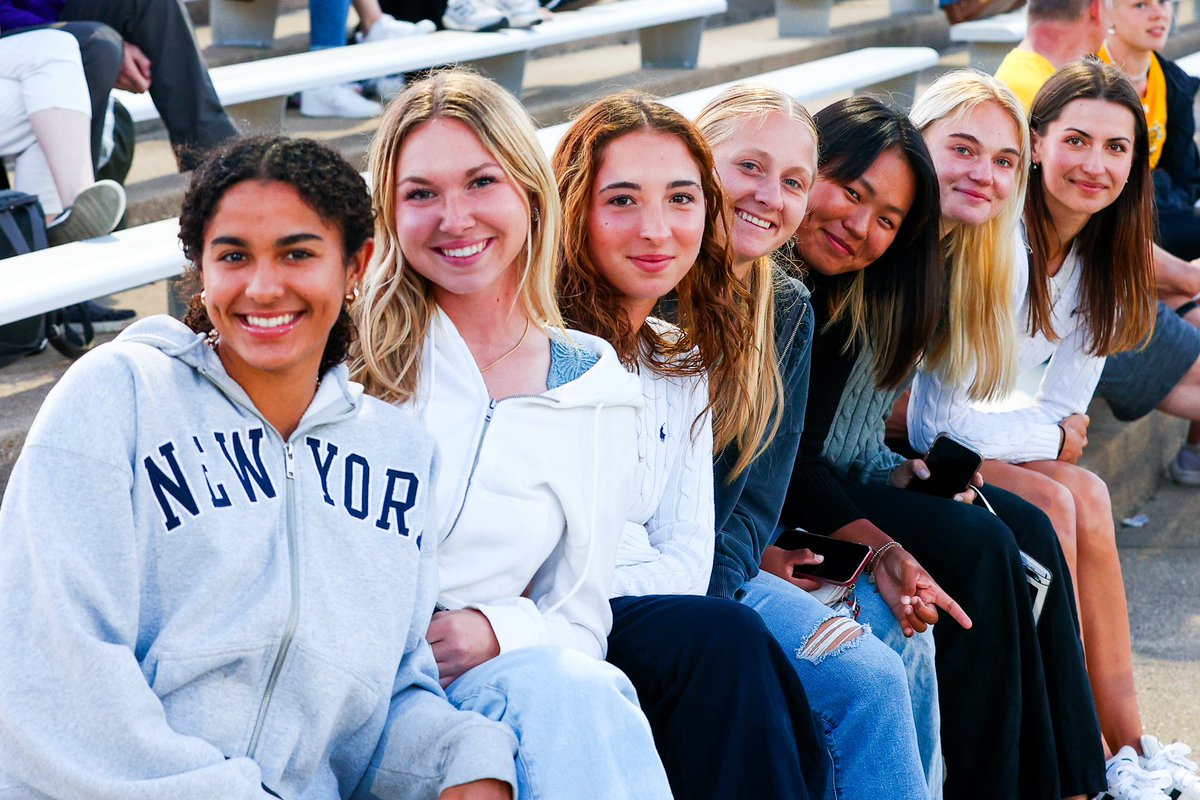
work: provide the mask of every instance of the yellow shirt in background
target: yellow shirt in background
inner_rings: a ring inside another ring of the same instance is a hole
[[[1028,112],[1038,91],[1048,78],[1057,70],[1046,58],[1033,51],[1014,49],[1008,53],[995,73],[995,77],[1009,88],[1021,102]]]

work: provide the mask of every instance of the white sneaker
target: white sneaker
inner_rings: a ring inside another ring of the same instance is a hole
[[[359,32],[355,37],[357,42],[373,42],[404,38],[429,33],[436,30],[436,24],[431,20],[423,19],[415,23],[395,19],[392,15],[384,13],[374,24],[366,34]]]
[[[1181,447],[1176,456],[1169,464],[1169,473],[1173,481],[1181,485],[1194,486],[1200,486],[1200,453],[1197,453],[1193,447],[1185,444]]]
[[[449,0],[442,20],[444,28],[451,30],[478,32],[492,31],[507,27],[509,22],[506,16],[493,6],[474,0]]]
[[[1164,771],[1148,771],[1141,766],[1138,754],[1131,746],[1125,745],[1106,764],[1107,792],[1098,796],[1102,800],[1161,800],[1169,796],[1168,792],[1172,782],[1170,774]]]
[[[540,23],[550,15],[542,9],[538,0],[480,0],[494,8],[500,13],[506,15],[510,27],[517,28],[529,28]]]
[[[328,117],[358,119],[370,118],[378,115],[383,108],[380,104],[364,97],[349,85],[338,85],[305,90],[300,93],[300,112],[303,117]]]
[[[1192,752],[1192,748],[1180,741],[1167,745],[1162,745],[1156,737],[1148,734],[1141,737],[1141,743],[1143,752],[1142,765],[1146,770],[1163,770],[1171,776],[1173,783],[1167,790],[1177,800],[1200,800],[1200,777],[1197,773],[1198,765],[1186,757]]]

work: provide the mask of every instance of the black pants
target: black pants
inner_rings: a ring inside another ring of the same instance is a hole
[[[1165,250],[1178,257],[1189,261],[1200,257],[1200,210],[1192,208],[1159,208],[1158,213],[1158,224],[1159,242]]]
[[[220,103],[196,44],[189,19],[179,0],[67,0],[60,17],[61,22],[102,22],[114,29],[124,40],[140,48],[151,61],[151,84],[149,92],[166,128],[182,169],[192,169],[202,159],[204,151],[239,134]]]
[[[628,675],[648,718],[674,794],[679,800],[788,798],[794,800],[824,797],[827,777],[827,758],[803,689],[789,659],[754,611],[731,600],[694,596],[656,595],[612,599],[614,618],[606,659]]]
[[[964,608],[975,625],[968,631],[944,617],[934,629],[946,775],[945,798],[1052,799],[1078,794],[1094,795],[1106,787],[1099,723],[1086,672],[1070,575],[1053,529],[1044,512],[995,486],[984,489],[999,517],[977,507],[887,486],[843,481],[845,489],[868,518],[903,545]],[[1035,629],[1020,550],[1024,550],[1054,574],[1039,623]]]

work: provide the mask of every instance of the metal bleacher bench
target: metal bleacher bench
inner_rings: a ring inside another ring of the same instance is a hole
[[[91,240],[64,245],[0,261],[0,325],[52,309],[179,275],[186,266],[177,241],[178,221],[171,218]],[[937,66],[938,52],[928,47],[867,48],[744,79],[748,82],[766,83],[804,102],[851,90],[897,92],[911,100],[919,71]],[[663,101],[692,117],[700,108],[729,84],[723,84],[671,97]],[[538,131],[539,141],[548,151],[554,147],[566,126],[558,125]]]
[[[780,36],[815,37],[823,37],[829,35],[831,28],[831,14],[834,0],[775,0],[775,8]],[[889,14],[894,17],[899,15],[930,13],[936,9],[933,0],[889,0]]]
[[[274,130],[281,127],[286,97],[301,90],[367,79],[450,64],[474,65],[520,98],[527,53],[538,48],[635,30],[639,32],[643,67],[695,68],[705,17],[727,11],[727,0],[623,0],[555,14],[553,18],[530,29],[507,29],[490,33],[441,31],[409,39],[371,43],[302,53],[214,68],[209,73],[219,98],[234,119],[251,129]],[[159,116],[148,95],[119,94],[135,123],[155,119]]]
[[[1016,11],[988,18],[955,24],[950,27],[950,41],[968,43],[971,66],[993,75],[1005,56],[1025,37],[1027,22],[1025,9]]]

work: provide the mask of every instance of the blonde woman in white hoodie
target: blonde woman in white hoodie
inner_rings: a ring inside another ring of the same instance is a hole
[[[608,595],[636,457],[634,424],[642,390],[605,341],[564,330],[552,291],[561,217],[554,181],[530,120],[517,101],[491,81],[464,70],[448,70],[408,87],[388,108],[371,151],[377,246],[356,311],[361,337],[354,370],[370,392],[392,402],[414,405],[438,441],[440,466],[436,496],[441,594],[428,636],[451,702],[513,726],[522,745],[517,759],[519,795],[524,798],[666,798],[671,794],[635,691],[621,672],[603,661],[611,619]]]

